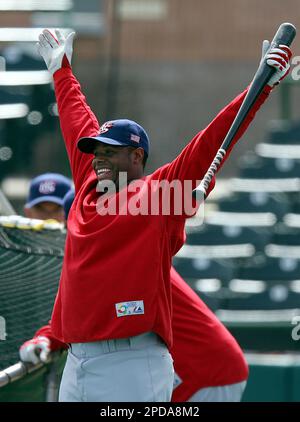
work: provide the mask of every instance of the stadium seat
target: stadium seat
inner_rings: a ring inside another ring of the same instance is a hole
[[[294,309],[264,310],[235,310],[221,309],[216,312],[217,316],[226,326],[238,341],[243,350],[256,350],[260,352],[265,351],[281,351],[285,353],[289,350],[294,352],[299,353],[299,343],[292,338],[292,332],[293,326],[291,323],[295,318],[299,318],[300,312],[300,308]]]
[[[4,58],[5,62],[5,71],[21,71],[32,70],[30,71],[39,70],[46,70],[46,67],[44,61],[37,52],[34,44],[27,44],[26,46],[22,46],[14,44],[12,44],[7,47],[3,48],[0,52],[0,56]]]
[[[226,303],[227,309],[234,310],[252,310],[293,309],[299,307],[300,299],[300,293],[296,289],[300,287],[296,285],[293,291],[291,288],[291,282],[267,282],[259,280],[235,279],[230,281],[228,288],[228,299]]]
[[[226,221],[221,224],[204,224],[196,228],[187,229],[187,236],[186,243],[189,245],[195,245],[210,246],[217,245],[221,248],[222,246],[239,245],[246,245],[248,244],[253,245],[256,250],[263,250],[264,246],[268,243],[270,235],[270,230],[263,228],[253,228],[230,225],[226,225]]]
[[[300,212],[300,204],[299,191],[298,194],[293,196],[291,200],[291,213],[298,214],[299,216]]]
[[[186,279],[186,280],[190,287],[194,290],[210,309],[214,311],[220,308],[224,307],[225,300],[224,293],[225,289],[222,286],[222,282],[217,279],[210,278],[208,279]]]
[[[272,244],[284,246],[299,246],[300,248],[300,227],[290,227],[283,223],[281,223],[276,226],[273,231],[272,235],[270,239],[270,243]]]
[[[300,213],[289,213],[287,214],[286,214],[283,220],[283,221],[285,224],[287,226],[291,228],[296,228],[296,229],[300,228]]]
[[[210,259],[206,257],[191,258],[185,257],[180,257],[176,256],[173,260],[173,264],[175,268],[183,278],[187,281],[190,279],[194,280],[203,279],[219,279],[223,285],[224,282],[225,284],[234,277],[236,267],[233,260],[229,259]]]
[[[233,192],[243,192],[248,193],[265,192],[278,194],[278,193],[286,195],[289,200],[291,195],[297,195],[300,190],[300,177],[288,178],[263,178],[265,179],[257,178],[242,178],[236,177],[231,179],[231,186]]]
[[[183,257],[179,256],[175,256],[173,260],[173,264],[176,270],[208,306],[214,311],[224,306],[227,292],[226,286],[229,280],[234,276],[237,265],[237,260],[233,259],[211,259],[208,257],[194,257],[194,258],[187,256]]]
[[[300,160],[296,160],[287,158],[276,158],[266,157],[252,156],[250,160],[247,155],[240,161],[239,170],[239,177],[249,179],[253,178],[256,179],[295,178],[299,177],[300,173]]]
[[[31,101],[31,91],[32,93],[31,87],[12,87],[14,88],[4,86],[0,86],[0,101],[1,105],[4,104],[11,104],[22,103],[28,105],[30,105]]]
[[[256,152],[260,157],[279,158],[300,159],[300,145],[298,144],[281,144],[275,145],[267,143],[262,142],[257,145],[255,149]]]
[[[300,226],[290,226],[286,223],[281,223],[276,226],[273,233],[269,244],[265,248],[265,254],[269,257],[279,259],[283,262],[293,260],[296,262],[300,260]],[[287,214],[285,218],[286,218],[292,214]],[[288,219],[285,220],[288,222]]]
[[[300,140],[300,123],[286,120],[275,120],[271,122],[269,129],[267,133],[266,140],[268,143],[277,144],[299,144]]]
[[[258,255],[254,257],[249,259],[241,266],[237,272],[238,276],[237,277],[241,279],[256,280],[263,280],[267,282],[272,281],[281,281],[279,282],[287,281],[295,279],[300,279],[300,259],[295,257],[284,256],[278,257],[274,256],[267,256],[262,254],[258,254]]]
[[[238,192],[240,193],[235,193],[229,197],[220,201],[218,205],[219,205],[219,210],[224,212],[228,212],[265,213],[272,212],[280,220],[284,215],[290,211],[290,203],[288,197],[283,194],[276,193],[260,192]]]

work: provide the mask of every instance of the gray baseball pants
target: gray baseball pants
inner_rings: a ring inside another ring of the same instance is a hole
[[[201,389],[192,396],[188,401],[191,402],[240,402],[244,391],[246,386],[246,381],[238,383],[224,386],[210,387]]]
[[[68,355],[60,387],[59,402],[169,402],[171,398],[174,378],[173,360],[164,342],[155,333],[145,333],[137,336],[121,339],[100,341],[89,343],[72,343],[69,348]]]

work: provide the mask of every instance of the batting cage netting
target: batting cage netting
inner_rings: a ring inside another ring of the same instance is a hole
[[[37,329],[49,322],[61,271],[65,239],[65,230],[61,224],[28,219],[13,216],[11,217],[0,217],[0,315],[2,323],[0,342],[0,370],[5,368],[19,361],[19,348],[23,342],[31,338]]]

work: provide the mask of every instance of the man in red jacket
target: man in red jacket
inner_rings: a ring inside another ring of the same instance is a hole
[[[172,258],[184,241],[184,226],[188,213],[177,214],[176,195],[170,196],[169,213],[132,213],[132,204],[145,203],[160,182],[172,183],[176,181],[182,186],[187,181],[195,188],[206,172],[234,119],[247,91],[243,92],[222,111],[207,128],[195,136],[177,158],[148,176],[144,176],[144,165],[149,153],[149,139],[144,129],[134,121],[118,120],[106,123],[100,127],[96,118],[88,106],[71,69],[72,43],[74,34],[70,34],[66,40],[58,30],[55,36],[45,29],[39,38],[38,49],[53,76],[61,126],[69,158],[75,186],[75,199],[70,211],[64,261],[60,283],[51,320],[51,329],[55,338],[70,345],[60,390],[60,401],[170,401],[173,384],[173,364],[168,349],[172,348],[170,267]],[[289,70],[291,53],[288,47],[282,46],[267,53],[267,63],[277,69],[242,126],[235,141],[242,135],[273,87]],[[105,212],[107,202],[109,206],[118,203],[118,212]],[[108,185],[115,188],[102,203]],[[126,184],[122,183],[121,176],[125,171],[127,178]]]
[[[240,402],[248,375],[248,369],[242,351],[231,334],[173,268],[171,268],[172,303],[173,307],[172,325],[173,335],[173,343],[171,354],[174,361],[175,379],[173,390],[172,401],[177,402],[187,401],[208,402]],[[50,352],[61,349],[68,349],[67,345],[56,340],[51,332],[51,326],[47,325],[38,330],[33,339],[26,342],[20,347],[20,354],[21,360],[32,363],[47,362]],[[76,193],[71,189],[64,197],[63,204],[66,221]]]

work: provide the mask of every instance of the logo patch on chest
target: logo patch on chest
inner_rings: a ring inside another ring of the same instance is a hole
[[[135,315],[140,315],[144,314],[144,302],[142,301],[131,301],[129,302],[125,302],[119,303],[115,305],[117,317],[121,317]]]

